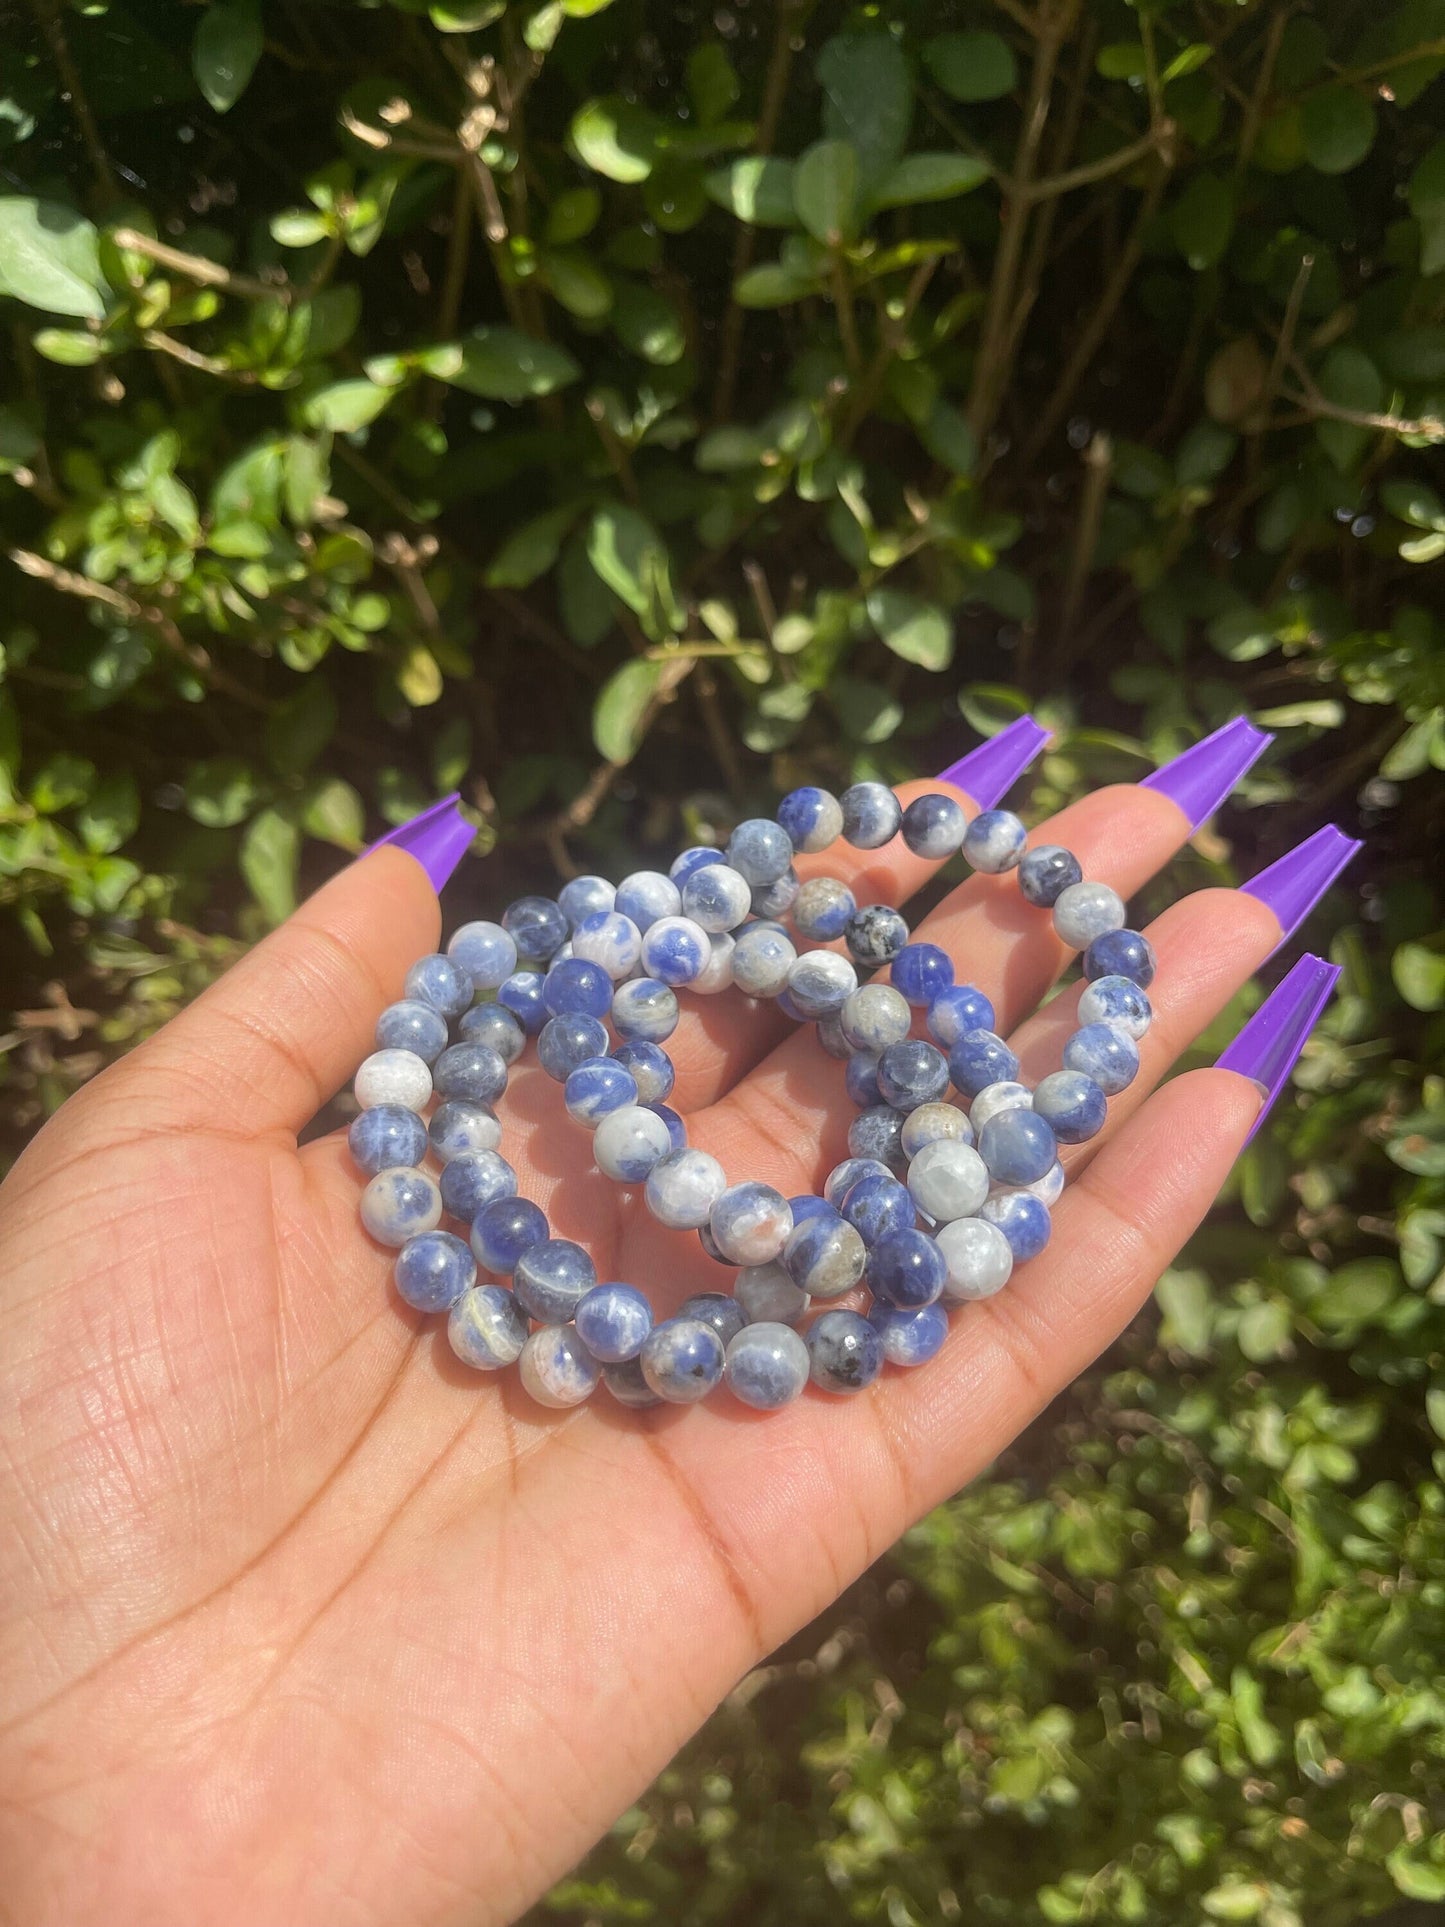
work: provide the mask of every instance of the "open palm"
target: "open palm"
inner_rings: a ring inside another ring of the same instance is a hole
[[[964,1310],[935,1362],[847,1401],[813,1394],[765,1418],[720,1395],[703,1408],[627,1412],[603,1394],[565,1414],[539,1411],[509,1375],[470,1374],[388,1285],[390,1259],[358,1226],[360,1178],[339,1137],[297,1147],[296,1133],[349,1077],[412,959],[436,945],[439,907],[418,864],[384,848],[343,873],[180,1018],[70,1101],[33,1144],[1,1192],[0,1863],[13,1919],[42,1923],[488,1923],[510,1919],[573,1863],[747,1669],[827,1602],[922,1513],[978,1471],[1126,1322],[1213,1198],[1258,1109],[1259,1091],[1229,1071],[1196,1071],[1150,1094],[1171,1062],[1279,940],[1273,914],[1249,895],[1210,890],[1176,905],[1150,930],[1161,968],[1142,1068],[1056,1209],[1054,1243],[999,1296]],[[691,1001],[671,1045],[691,1139],[718,1154],[730,1176],[812,1189],[841,1154],[849,1115],[841,1068],[775,1012],[730,994]],[[598,1175],[554,1084],[519,1063],[505,1102],[507,1157],[558,1233],[587,1243],[600,1273],[644,1284],[660,1310],[729,1276]],[[1008,879],[975,877],[946,899],[924,928],[992,998],[1031,1079],[1056,1066],[1074,993],[1031,1016],[1068,957]],[[1189,832],[1177,806],[1153,791],[1119,787],[1074,805],[1047,830],[1126,896],[1167,860]],[[902,849],[828,859],[867,898],[904,902],[930,871]]]

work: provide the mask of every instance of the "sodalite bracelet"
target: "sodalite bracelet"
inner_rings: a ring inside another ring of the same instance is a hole
[[[813,1385],[836,1394],[862,1389],[889,1363],[910,1368],[937,1354],[953,1308],[1000,1291],[1016,1266],[1045,1248],[1064,1178],[1058,1147],[1086,1142],[1104,1126],[1108,1099],[1136,1076],[1156,962],[1146,938],[1125,928],[1123,901],[1057,845],[1028,850],[1023,822],[998,808],[969,819],[953,797],[925,794],[904,807],[885,785],[861,782],[838,798],[811,785],[784,796],[775,817],[740,822],[726,848],[691,847],[663,872],[571,879],[555,899],[522,897],[497,922],[469,922],[407,974],[404,997],[380,1015],[374,1052],[357,1071],[350,1151],[369,1180],[361,1199],[362,1222],[377,1241],[397,1248],[397,1292],[418,1311],[445,1311],[454,1354],[480,1371],[517,1363],[528,1393],[548,1408],[579,1404],[603,1382],[622,1405],[695,1402],[723,1381],[743,1404],[772,1411]],[[817,1028],[859,1108],[845,1158],[816,1195],[788,1199],[766,1183],[733,1183],[666,1104],[676,1077],[664,1046],[680,1019],[678,988],[714,993],[730,984]],[[1025,901],[1051,912],[1060,939],[1082,952],[1078,1023],[1057,1070],[1030,1092],[983,991],[955,981],[953,960],[935,944],[912,941],[906,920],[888,904],[865,904],[838,878],[797,879],[792,855],[826,850],[840,835],[861,850],[879,849],[897,834],[916,855],[940,863],[958,852],[985,874],[1015,870]],[[738,1270],[735,1293],[699,1293],[661,1323],[634,1285],[601,1280],[582,1246],[552,1235],[545,1211],[519,1195],[494,1108],[530,1036],[570,1118],[591,1132],[598,1170],[641,1193],[661,1225],[696,1232],[709,1256]],[[804,1316],[863,1284],[874,1301],[866,1316],[841,1306]],[[859,973],[886,966],[890,982],[859,982]]]

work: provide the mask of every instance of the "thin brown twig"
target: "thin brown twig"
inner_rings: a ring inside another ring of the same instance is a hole
[[[1259,70],[1245,110],[1235,156],[1235,175],[1241,178],[1248,166],[1272,84],[1279,50],[1290,16],[1289,8],[1279,7],[1271,15]]]
[[[217,288],[228,294],[245,298],[278,300],[288,304],[296,297],[297,289],[286,280],[270,282],[234,273],[222,265],[200,256],[186,253],[127,226],[113,231],[112,239],[118,248],[139,254],[199,285]]]
[[[1071,637],[1086,583],[1097,549],[1105,503],[1113,466],[1113,442],[1107,433],[1100,431],[1093,435],[1084,453],[1084,481],[1059,614],[1059,645],[1066,649]]]
[[[70,49],[57,0],[31,0],[31,8],[40,24],[62,83],[63,93],[89,156],[99,186],[106,200],[112,203],[119,198],[118,184],[79,73]]]

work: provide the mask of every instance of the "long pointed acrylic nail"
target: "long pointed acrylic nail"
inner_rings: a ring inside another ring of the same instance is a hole
[[[1193,832],[1217,809],[1274,737],[1240,716],[1220,728],[1142,780],[1141,786],[1165,795],[1181,809]]]
[[[1298,961],[1217,1060],[1217,1065],[1250,1079],[1264,1091],[1264,1101],[1245,1142],[1251,1143],[1286,1083],[1341,974],[1341,968],[1308,953]]]
[[[1335,826],[1328,824],[1241,886],[1243,891],[1265,904],[1274,914],[1281,928],[1281,944],[1294,933],[1364,844],[1347,836]]]
[[[439,892],[451,876],[472,843],[474,831],[458,809],[459,795],[453,792],[407,822],[389,831],[370,846],[367,852],[388,845],[404,850],[420,862],[435,890]]]
[[[1051,732],[1026,713],[1006,726],[1003,730],[940,772],[939,780],[947,782],[962,790],[982,809],[992,809],[1035,759],[1050,738]]]

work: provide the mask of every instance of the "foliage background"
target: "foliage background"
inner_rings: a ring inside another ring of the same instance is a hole
[[[1445,410],[1445,0],[1147,0],[648,6],[640,0],[33,1],[0,58],[0,521],[7,567],[0,689],[0,908],[8,927],[1,1120],[11,1149],[99,1063],[159,1022],[365,836],[458,782],[475,812],[488,902],[561,866],[612,870],[722,829],[781,785],[928,770],[1029,703],[1056,727],[1029,809],[1142,770],[1241,707],[1280,732],[1274,751],[1149,898],[1253,870],[1330,815],[1369,835],[1368,854],[1311,929],[1346,968],[1342,991],[1276,1119],[1143,1321],[979,1485],[936,1513],[821,1622],[749,1680],[538,1918],[691,1921],[1231,1921],[1322,1927],[1445,1896],[1445,1710],[1438,1657],[1445,1592],[1445,1086],[1438,1071],[1445,981],[1438,861],[1445,710],[1439,575],[1445,508],[1430,481]]]

